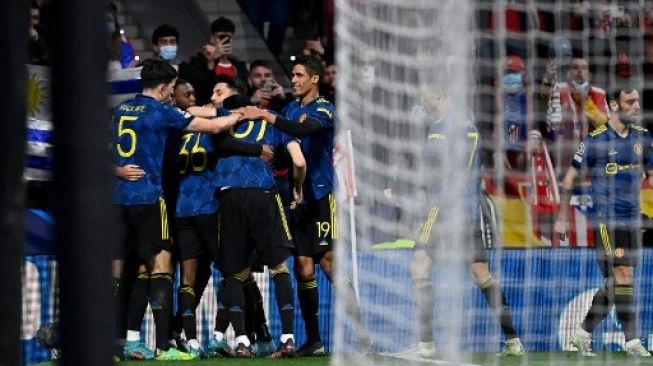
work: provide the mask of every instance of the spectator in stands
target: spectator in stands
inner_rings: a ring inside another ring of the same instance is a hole
[[[283,48],[283,44],[289,19],[289,0],[241,0],[240,3],[252,24],[263,38],[264,34],[263,24],[266,20],[269,21],[269,27],[267,35],[265,39],[269,49],[274,56],[278,58]]]
[[[338,74],[338,70],[336,65],[331,60],[326,61],[325,74],[325,78],[324,83],[321,83],[320,88],[320,94],[330,101],[331,103],[335,104],[335,98],[336,92],[335,87]]]
[[[180,35],[178,30],[174,26],[167,24],[162,24],[156,28],[152,34],[152,39],[151,37],[153,48],[154,58],[157,58],[169,61],[173,64],[178,64],[177,55],[178,46]]]
[[[573,52],[571,44],[565,37],[555,37],[550,43],[548,52],[549,56],[549,60],[546,67],[546,72],[542,79],[542,83],[540,89],[540,98],[545,101],[549,99],[552,86],[558,79],[558,72],[564,73],[567,70],[573,56]]]
[[[335,87],[336,82],[338,74],[338,70],[336,65],[332,62],[327,62],[327,66],[325,72],[325,82],[329,85],[333,87]]]
[[[40,9],[39,4],[35,1],[31,2],[27,44],[28,52],[28,63],[32,64],[45,65],[49,63],[46,45],[44,38],[41,36],[42,30],[40,19]]]
[[[503,111],[496,116],[503,118],[495,123],[496,128],[502,127],[499,131],[495,131],[495,136],[503,141],[500,144],[504,151],[497,150],[498,153],[502,154],[501,159],[508,169],[517,169],[524,170],[526,167],[525,150],[527,139],[527,135],[529,128],[529,120],[527,104],[526,80],[526,69],[522,58],[516,55],[511,55],[507,57],[504,75],[501,82],[501,92],[497,96],[498,109]]]
[[[272,63],[270,61],[261,59],[253,61],[250,65],[249,80],[249,91],[248,95],[252,103],[260,107],[272,110],[277,112],[281,112],[289,102],[295,98],[290,94],[286,94],[281,86],[277,82],[274,75]]]
[[[570,68],[567,74],[567,81],[551,83],[547,77],[543,79],[543,88],[549,87],[549,96],[546,122],[548,138],[555,142],[555,147],[551,150],[558,175],[565,171],[578,144],[587,133],[606,123],[609,116],[605,93],[603,89],[590,84],[589,77],[589,66],[587,60],[576,56],[571,62]]]
[[[109,69],[112,70],[134,67],[136,65],[135,54],[131,45],[123,33],[117,16],[118,12],[117,6],[112,2],[107,2],[107,33],[109,38],[110,54]]]
[[[248,75],[246,64],[232,55],[232,48],[233,36],[236,29],[234,23],[227,18],[221,17],[212,22],[211,27],[211,35],[210,42],[204,45],[201,51],[191,58],[189,62],[180,64],[180,77],[187,80],[195,87],[198,105],[204,105],[209,103],[218,75],[225,75],[230,77],[239,79],[242,83],[246,83]]]

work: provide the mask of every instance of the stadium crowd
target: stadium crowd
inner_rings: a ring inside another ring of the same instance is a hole
[[[236,25],[224,16],[211,22],[209,40],[188,60],[179,60],[177,53],[181,35],[174,25],[162,24],[151,33],[152,58],[138,61],[120,26],[115,5],[107,4],[107,45],[110,50],[109,69],[140,68],[144,92],[114,108],[112,128],[118,243],[113,269],[118,313],[116,324],[116,357],[128,359],[186,360],[212,356],[242,357],[267,356],[278,358],[324,354],[319,328],[315,266],[319,264],[331,282],[335,280],[332,246],[337,234],[333,158],[337,68],[334,62],[333,1],[316,1],[309,33],[291,66],[291,88],[284,88],[274,73],[276,59],[242,60],[232,53]],[[549,191],[575,167],[585,185],[592,174],[581,167],[580,148],[588,135],[595,137],[611,128],[611,120],[631,128],[622,112],[644,115],[641,134],[649,127],[646,112],[653,102],[653,7],[644,13],[635,13],[627,7],[576,1],[554,14],[549,5],[532,8],[515,1],[498,17],[489,1],[478,1],[476,127],[486,142],[479,161],[483,167],[521,173],[540,167],[553,173],[543,176],[542,208],[555,213],[569,201],[575,175],[559,194]],[[611,263],[619,274],[605,273],[606,284],[597,295],[596,313],[583,333],[582,328],[574,342],[581,351],[590,355],[589,337],[607,303],[616,304],[623,319],[632,318],[632,272],[637,260]],[[262,9],[267,6],[270,26],[265,40],[273,57],[280,55],[291,9],[289,2],[281,1],[242,1],[243,10],[263,36]],[[469,266],[486,265],[473,279],[486,296],[509,340],[507,355],[523,355],[523,347],[514,330],[505,297],[487,268],[487,258],[483,257]],[[198,342],[195,311],[208,280],[211,262],[222,272],[215,327],[206,350]],[[30,64],[48,65],[47,28],[40,19],[47,16],[47,5],[32,1],[27,41]],[[270,270],[283,331],[276,345],[269,332],[260,292],[251,272]],[[294,349],[294,297],[286,258],[293,254],[297,293],[308,337],[306,344]],[[149,300],[156,326],[156,350],[150,350],[144,343],[139,329]],[[349,304],[361,353],[372,347],[357,303]],[[181,265],[181,282],[173,311],[172,276],[177,260]],[[227,343],[225,333],[231,323],[237,339],[233,348]],[[498,42],[494,32],[504,26],[508,37]],[[627,320],[627,341],[639,340]],[[648,356],[636,341],[628,352]],[[436,348],[428,346],[417,352],[432,358]],[[556,223],[555,233],[565,235],[564,222]],[[552,241],[556,216],[549,222]],[[635,250],[642,239],[630,239]],[[625,105],[627,97],[634,100],[628,110]],[[425,278],[413,278],[423,288]],[[136,120],[146,121],[145,128],[135,124]],[[434,341],[429,333],[424,342]]]

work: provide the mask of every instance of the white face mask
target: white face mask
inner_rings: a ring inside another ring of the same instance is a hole
[[[509,94],[517,94],[523,90],[523,76],[521,73],[513,72],[514,73],[509,73],[504,76],[502,80],[502,86],[505,92]]]
[[[577,80],[572,80],[571,83],[572,88],[578,92],[581,96],[581,99],[586,99],[584,98],[588,95],[589,89],[589,85],[588,81],[581,82],[575,81]]]
[[[159,47],[159,54],[162,59],[167,60],[173,60],[176,58],[177,50],[177,45],[167,45]]]

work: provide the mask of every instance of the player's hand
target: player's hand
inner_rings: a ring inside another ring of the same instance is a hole
[[[265,161],[267,162],[271,162],[273,160],[274,156],[274,151],[271,145],[264,144],[262,146],[260,158]]]
[[[303,200],[303,194],[301,189],[293,188],[293,199],[291,203],[290,204],[290,209],[293,210],[297,209],[299,205]]]
[[[554,226],[554,231],[558,237],[559,241],[564,241],[566,237],[569,227],[568,222],[564,221],[559,218],[555,223]]]
[[[234,110],[237,112],[241,114],[242,115],[240,119],[241,121],[244,120],[255,120],[262,119],[265,115],[265,111],[257,107],[253,106],[247,106]]]
[[[145,170],[140,169],[139,165],[129,164],[124,166],[115,168],[115,175],[122,179],[130,181],[136,181],[140,179],[145,176]]]
[[[258,88],[252,95],[250,99],[250,101],[256,105],[260,105],[264,101],[271,99],[272,96],[270,92],[267,91],[262,88]]]

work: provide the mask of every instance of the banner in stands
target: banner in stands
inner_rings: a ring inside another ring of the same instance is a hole
[[[527,349],[540,351],[555,350],[569,350],[568,342],[574,329],[578,326],[590,305],[592,294],[603,281],[596,265],[593,249],[575,249],[561,248],[554,250],[489,251],[490,263],[502,282],[513,315],[516,328]],[[416,342],[415,336],[416,322],[408,268],[411,252],[404,250],[359,252],[360,273],[366,273],[360,285],[361,304],[366,321],[372,335],[377,334],[380,339],[393,339],[393,344],[377,345],[377,351],[396,352]],[[53,256],[27,256],[25,260],[23,298],[23,340],[25,363],[30,364],[48,359],[49,353],[38,345],[34,337],[39,327],[53,321],[57,314],[56,263]],[[465,349],[474,352],[491,352],[499,349],[501,337],[499,327],[479,290],[470,281],[464,281],[464,310],[461,346]],[[651,350],[653,343],[653,263],[653,249],[645,249],[641,263],[636,274],[636,295],[639,312],[639,334]],[[622,350],[625,343],[613,310],[594,332],[594,350]],[[320,297],[320,320],[323,340],[329,350],[332,345],[333,300],[330,286],[321,271],[318,278]],[[214,325],[215,292],[207,290],[198,311],[198,333],[201,341],[205,347]],[[278,339],[280,328],[270,278],[261,274],[256,276],[264,297],[271,333]],[[404,326],[414,330],[409,333],[391,322],[391,318],[378,317],[373,314],[379,309],[407,315]],[[383,291],[372,283],[365,283],[365,278],[393,278],[395,292]],[[295,318],[297,340],[300,344],[306,339],[297,303]],[[142,329],[148,343],[153,346],[152,320],[149,314]],[[438,302],[436,297],[436,324],[446,316],[446,309]],[[215,270],[213,280],[208,288],[217,290],[219,275]],[[436,282],[436,294],[444,290],[444,284]],[[451,271],[447,265],[437,267],[436,271]],[[445,338],[435,342],[447,342]]]

